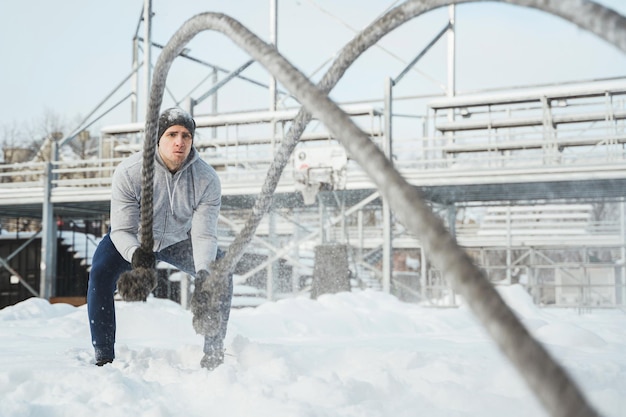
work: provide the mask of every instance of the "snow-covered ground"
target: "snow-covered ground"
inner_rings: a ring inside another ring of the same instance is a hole
[[[117,303],[118,337],[116,362],[100,368],[93,365],[85,305],[77,308],[33,298],[0,311],[0,417],[86,416],[287,417],[353,416],[357,417],[394,416],[478,416],[483,417],[542,416],[546,413],[466,308],[436,309],[403,303],[385,293],[369,291],[325,295],[314,301],[303,297],[266,303],[256,308],[233,310],[227,340],[226,363],[210,373],[200,367],[202,339],[192,330],[190,313],[171,301],[152,298],[146,303]],[[521,287],[517,285],[498,289],[532,332],[569,371],[598,410],[606,416],[626,416],[626,314],[619,310],[597,310],[581,313],[572,309],[538,309]]]

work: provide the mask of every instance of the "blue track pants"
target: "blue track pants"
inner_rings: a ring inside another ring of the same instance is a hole
[[[131,265],[120,255],[107,234],[100,242],[94,254],[89,279],[87,296],[89,321],[92,341],[95,351],[96,362],[103,359],[113,359],[115,355],[114,347],[115,341],[116,325],[114,295],[118,278],[123,272],[131,270]],[[182,271],[195,276],[195,271],[190,240],[186,240],[168,247],[156,253],[156,259],[170,264]],[[223,316],[222,327],[217,335],[213,337],[205,337],[204,352],[209,352],[223,349],[223,340],[226,334],[232,296],[232,276],[230,280],[229,292],[224,295],[221,303]],[[222,257],[225,253],[218,249],[218,259]]]

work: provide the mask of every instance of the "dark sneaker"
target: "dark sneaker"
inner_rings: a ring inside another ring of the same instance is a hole
[[[111,358],[104,358],[106,359],[102,359],[96,360],[95,365],[101,367],[105,365],[113,362],[113,359]]]
[[[205,354],[201,360],[200,365],[204,368],[210,371],[216,368],[223,363],[224,358],[224,354],[223,350],[217,350]]]

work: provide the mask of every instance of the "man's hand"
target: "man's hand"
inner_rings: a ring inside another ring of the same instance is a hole
[[[196,316],[206,309],[210,302],[209,293],[202,288],[204,284],[210,276],[210,273],[206,270],[200,270],[196,275],[194,283],[195,288],[191,298],[191,310],[194,316],[194,321]]]
[[[151,250],[144,250],[142,247],[138,247],[133,254],[132,259],[131,266],[132,264],[133,269],[140,268],[145,268],[151,269],[155,268],[156,258],[154,254]]]
[[[147,297],[157,287],[157,278],[155,269],[156,257],[152,251],[146,251],[140,247],[133,254],[131,265],[134,269],[121,274],[117,284],[118,292],[124,301],[146,301]]]
[[[191,310],[193,314],[193,326],[196,332],[205,336],[213,336],[217,334],[221,328],[222,314],[222,308],[221,301],[228,290],[228,281],[219,279],[211,276],[209,272],[205,270],[201,270],[196,275],[194,292],[191,299]],[[204,289],[205,282],[209,282],[207,290]]]

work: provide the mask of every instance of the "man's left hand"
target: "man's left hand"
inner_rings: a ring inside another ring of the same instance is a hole
[[[212,277],[210,273],[206,270],[202,270],[197,273],[195,283],[195,288],[191,300],[191,310],[193,314],[193,326],[196,332],[205,336],[213,336],[217,334],[221,328],[222,314],[222,310],[221,301],[228,290],[228,281],[225,279],[218,279],[218,277]],[[205,282],[208,282],[208,288],[204,290]]]

